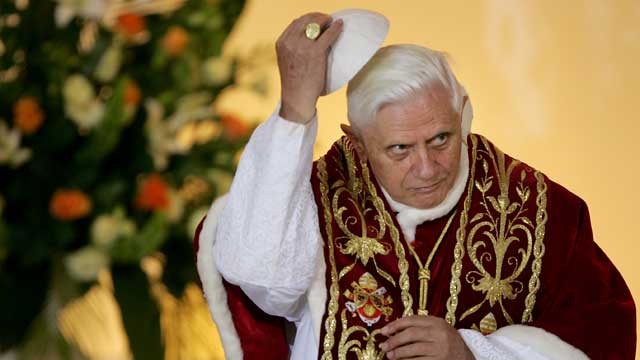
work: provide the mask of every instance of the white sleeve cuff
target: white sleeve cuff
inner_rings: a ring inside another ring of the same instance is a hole
[[[522,325],[511,325],[499,329],[492,334],[485,336],[474,330],[462,329],[458,330],[469,349],[478,360],[526,359],[537,360],[573,359],[578,360],[589,359],[582,351],[567,343],[555,335],[540,328]]]

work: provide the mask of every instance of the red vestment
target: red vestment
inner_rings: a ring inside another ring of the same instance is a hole
[[[444,318],[455,328],[472,328],[488,333],[512,324],[522,324],[537,327],[556,335],[594,359],[632,359],[635,355],[635,308],[630,292],[619,273],[593,240],[587,208],[583,201],[533,168],[504,154],[487,140],[471,134],[468,138],[470,166],[467,188],[449,215],[417,226],[414,245],[407,244],[393,213],[367,164],[361,163],[347,138],[340,139],[326,155],[314,164],[311,180],[315,195],[325,254],[327,298],[321,330],[319,356],[355,358],[364,353],[375,356],[384,337],[377,330],[400,316],[427,311],[431,315]],[[256,344],[264,344],[263,334],[273,334],[282,328],[281,319],[270,317],[256,309],[242,310],[248,299],[236,288],[226,293],[245,358],[264,358],[264,354]],[[286,343],[281,333],[268,339],[276,357],[286,358]],[[423,266],[441,236],[441,240],[428,267]]]

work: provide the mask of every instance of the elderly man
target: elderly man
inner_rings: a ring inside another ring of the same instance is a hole
[[[427,359],[633,359],[635,352],[635,308],[630,293],[618,271],[593,241],[585,202],[538,171],[500,151],[485,138],[471,133],[463,115],[469,99],[441,53],[411,44],[382,47],[348,84],[349,126],[342,125],[346,136],[336,142],[326,155],[313,163],[312,151],[317,129],[316,102],[325,89],[327,54],[342,31],[342,22],[314,12],[295,20],[282,34],[276,45],[282,86],[281,107],[255,131],[247,146],[226,203],[216,202],[201,229],[198,267],[212,312],[221,332],[227,357],[244,357],[308,359]],[[279,318],[296,324],[289,355]],[[308,31],[311,22],[325,29],[317,38]],[[228,295],[215,290],[223,285],[216,271],[225,279]],[[219,309],[229,305],[231,314]]]

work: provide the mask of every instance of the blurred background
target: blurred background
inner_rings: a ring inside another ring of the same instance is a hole
[[[0,355],[0,359],[223,359],[218,340],[197,286],[190,237],[211,201],[227,190],[239,155],[253,127],[272,112],[278,100],[279,88],[273,45],[282,30],[295,18],[309,11],[331,12],[356,6],[384,13],[391,25],[386,43],[415,43],[447,52],[458,77],[469,93],[476,112],[472,130],[488,137],[505,152],[537,168],[584,199],[589,205],[595,239],[619,268],[637,300],[640,293],[637,232],[633,226],[640,193],[636,185],[640,170],[636,147],[636,108],[640,98],[640,3],[634,0],[509,1],[505,0],[457,1],[311,1],[151,0],[59,0],[0,0]],[[316,148],[318,157],[341,135],[338,125],[347,121],[344,89],[319,101],[320,130]]]

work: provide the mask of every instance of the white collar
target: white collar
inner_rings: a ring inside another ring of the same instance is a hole
[[[469,173],[469,161],[466,144],[462,143],[461,150],[459,171],[453,186],[443,201],[435,207],[428,209],[417,209],[393,200],[386,190],[381,186],[382,191],[391,208],[397,213],[396,217],[406,239],[410,242],[414,240],[416,228],[421,223],[439,218],[449,213],[455,207],[464,191]]]

